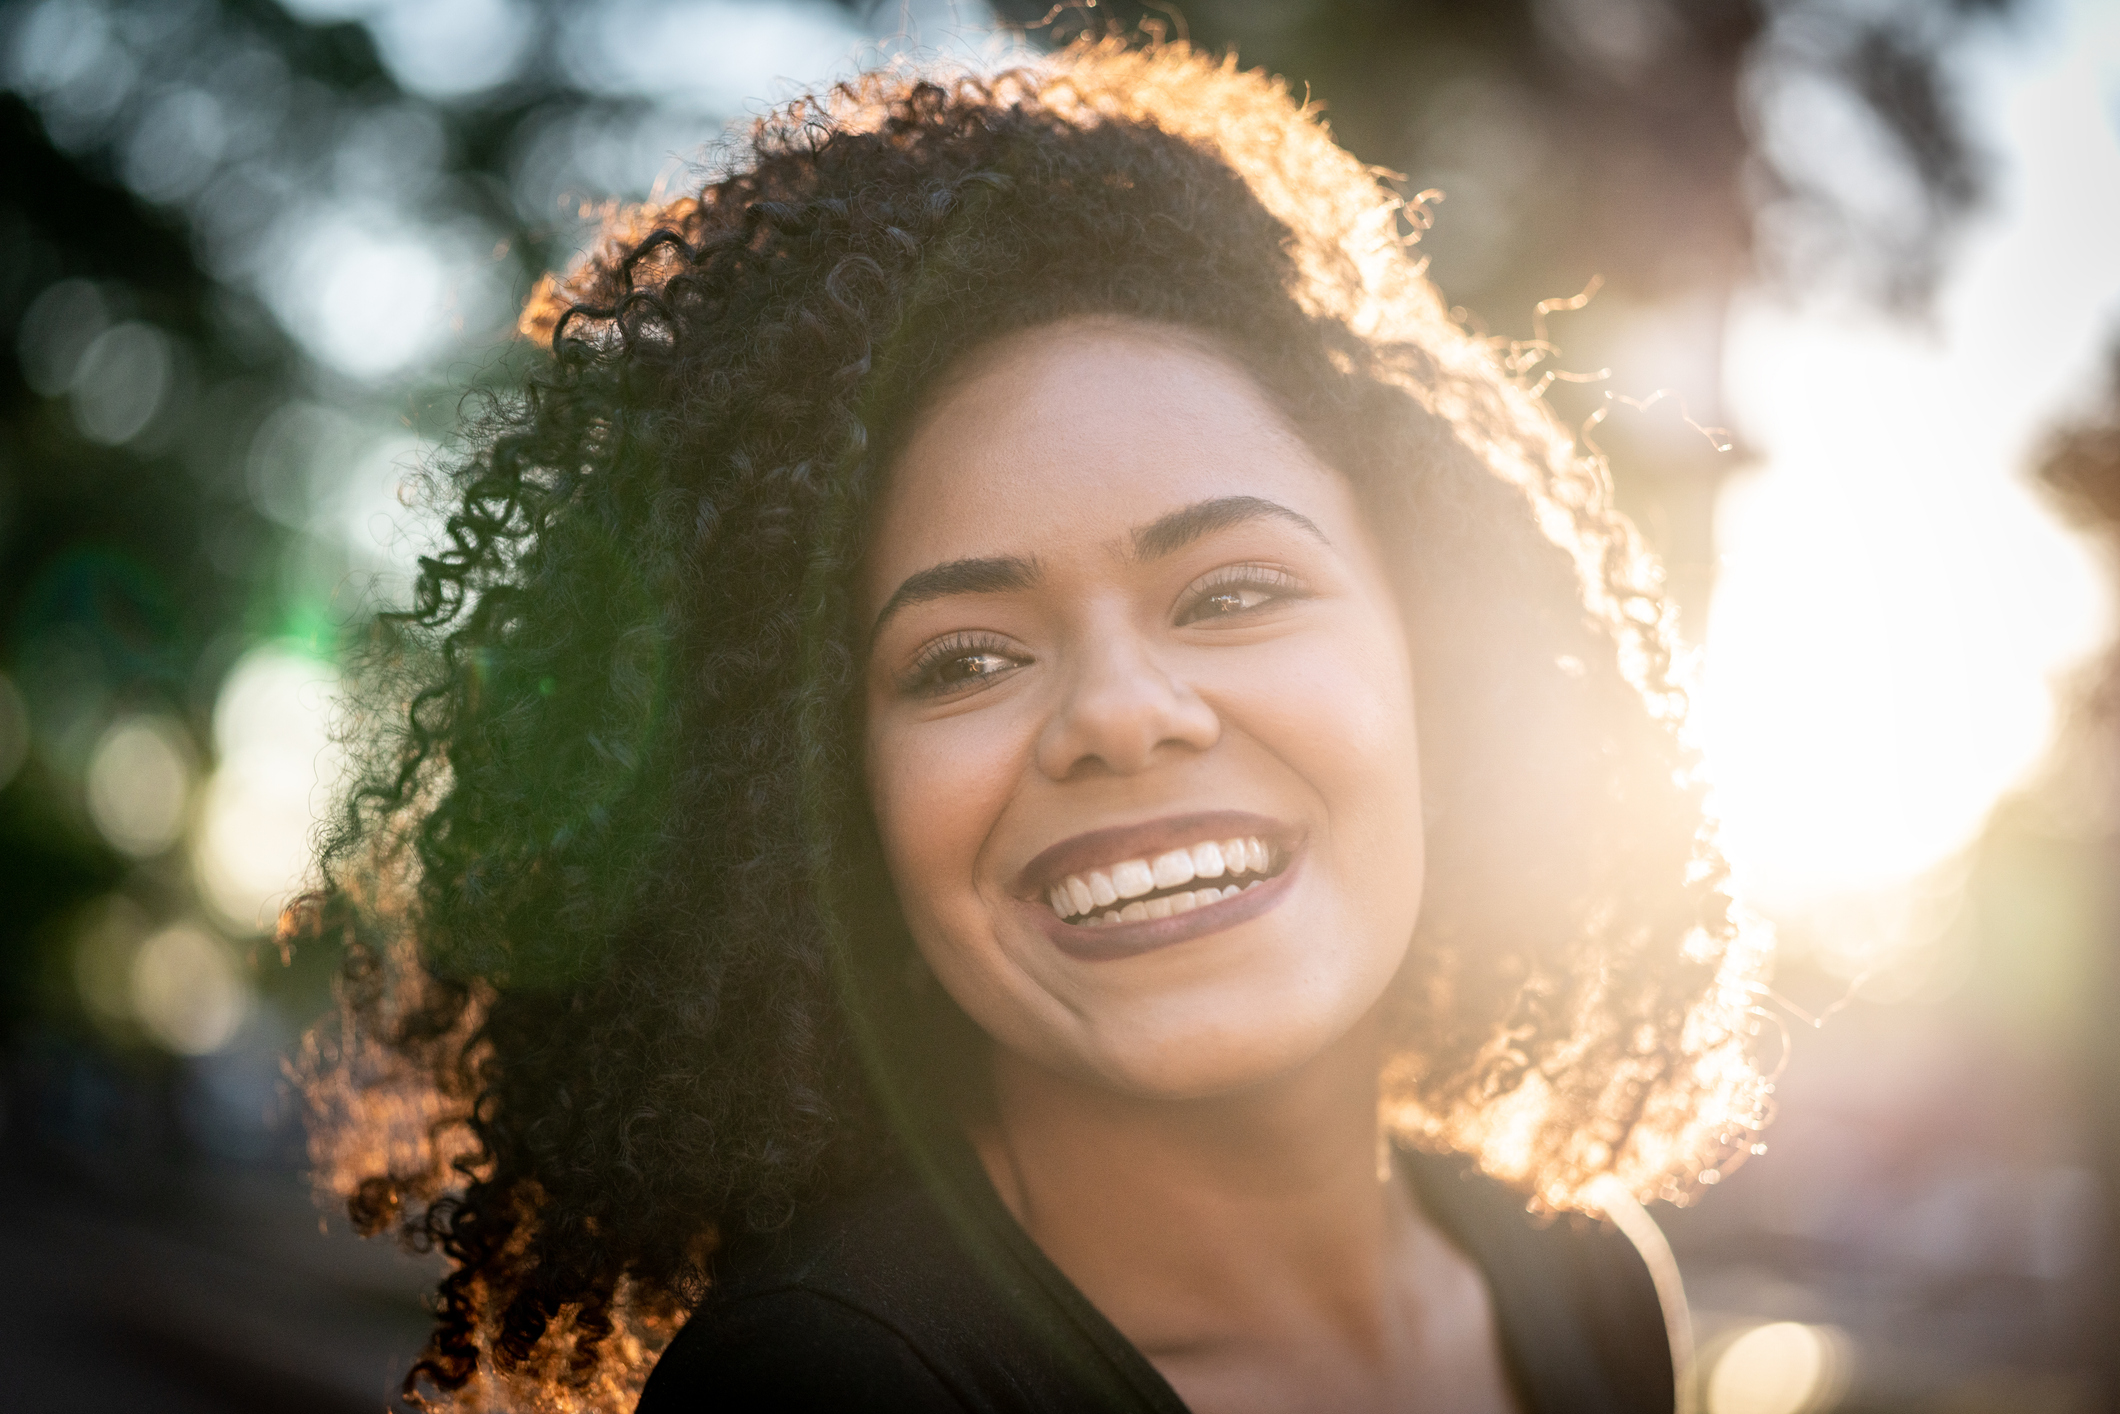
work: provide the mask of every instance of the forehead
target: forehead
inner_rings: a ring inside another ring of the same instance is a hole
[[[1108,541],[1174,508],[1218,496],[1247,493],[1293,505],[1345,495],[1340,479],[1320,462],[1250,374],[1184,333],[1110,319],[1050,325],[1016,334],[978,351],[922,413],[890,471],[870,544],[870,585],[925,565],[972,555],[1026,553],[1077,540]]]

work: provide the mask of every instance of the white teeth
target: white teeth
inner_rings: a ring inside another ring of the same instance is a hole
[[[1260,881],[1255,880],[1241,886],[1233,884],[1217,888],[1207,888],[1128,903],[1123,909],[1102,911],[1083,918],[1081,926],[1104,927],[1121,923],[1163,918],[1180,914],[1234,897],[1241,892],[1257,886]]]
[[[1139,860],[1129,860],[1112,868],[1112,882],[1118,896],[1124,898],[1136,898],[1149,892],[1156,887],[1153,874],[1146,862]]]
[[[1189,850],[1179,849],[1160,855],[1151,862],[1151,873],[1156,888],[1170,888],[1189,882],[1194,878],[1195,872]]]
[[[1171,894],[1155,900],[1142,899],[1152,891],[1174,889],[1195,879],[1211,879],[1249,874],[1264,876],[1271,866],[1271,851],[1257,836],[1221,841],[1210,841],[1157,855],[1153,860],[1137,859],[1067,877],[1048,888],[1048,903],[1060,918],[1080,920],[1084,926],[1103,926],[1140,917],[1164,917],[1224,899],[1261,881],[1258,877],[1244,883]],[[1141,904],[1112,907],[1130,899],[1143,901],[1145,911],[1134,912]]]

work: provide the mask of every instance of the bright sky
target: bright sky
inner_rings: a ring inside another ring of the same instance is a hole
[[[1830,309],[1743,300],[1731,324],[1726,377],[1731,417],[1764,461],[1730,485],[1717,512],[1722,566],[1710,618],[1699,726],[1718,780],[1728,846],[1747,894],[1767,912],[1802,911],[1834,897],[1890,892],[1969,844],[1995,800],[2042,756],[2054,721],[2056,677],[2102,644],[2113,619],[2105,568],[2031,490],[2026,474],[2041,436],[2096,394],[2109,342],[2120,338],[2120,7],[2103,0],[2060,0],[2042,7],[2026,30],[1970,55],[1964,75],[1981,139],[1998,158],[1994,202],[1952,260],[1931,330],[1908,329]]]

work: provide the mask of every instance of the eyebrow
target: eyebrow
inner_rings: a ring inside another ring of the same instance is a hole
[[[1311,519],[1281,504],[1262,497],[1240,495],[1207,499],[1171,512],[1131,533],[1137,558],[1145,560],[1166,556],[1210,533],[1261,518],[1278,518],[1297,526],[1329,547],[1331,542]]]
[[[1240,495],[1207,499],[1168,513],[1130,533],[1136,558],[1146,560],[1163,557],[1211,533],[1260,518],[1277,518],[1295,525],[1330,547],[1331,542],[1310,518],[1267,498]],[[900,610],[928,601],[956,595],[1006,592],[1028,588],[1040,578],[1040,568],[1034,559],[1017,556],[963,558],[918,571],[904,580],[880,609],[868,634],[872,644],[889,618]]]
[[[920,570],[903,581],[878,613],[868,635],[873,642],[885,622],[899,610],[924,602],[954,595],[1004,592],[1026,588],[1035,583],[1041,573],[1035,560],[1016,556],[959,559]]]

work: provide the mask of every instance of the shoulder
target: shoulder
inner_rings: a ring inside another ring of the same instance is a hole
[[[1677,1403],[1679,1376],[1691,1356],[1682,1295],[1660,1234],[1638,1204],[1603,1221],[1574,1216],[1540,1220],[1526,1212],[1523,1197],[1498,1183],[1469,1173],[1459,1159],[1414,1154],[1415,1179],[1425,1209],[1481,1269],[1488,1282],[1508,1362],[1532,1409],[1672,1411]]]
[[[658,1361],[638,1407],[641,1414],[689,1414],[693,1411],[939,1409],[994,1414],[1084,1407],[1065,1335],[1054,1330],[993,1263],[976,1260],[935,1203],[919,1186],[907,1181],[822,1205],[781,1233],[746,1240],[719,1265],[714,1288]]]
[[[973,1407],[954,1397],[919,1328],[925,1287],[948,1280],[948,1243],[915,1189],[887,1187],[821,1206],[785,1230],[743,1241],[718,1264],[715,1286],[661,1357],[641,1398],[639,1414],[682,1414],[695,1410],[893,1409]]]
[[[672,1342],[654,1368],[637,1408],[640,1414],[692,1414],[696,1411],[880,1411],[910,1409],[970,1409],[907,1336],[878,1315],[823,1292],[796,1285],[707,1302]]]

